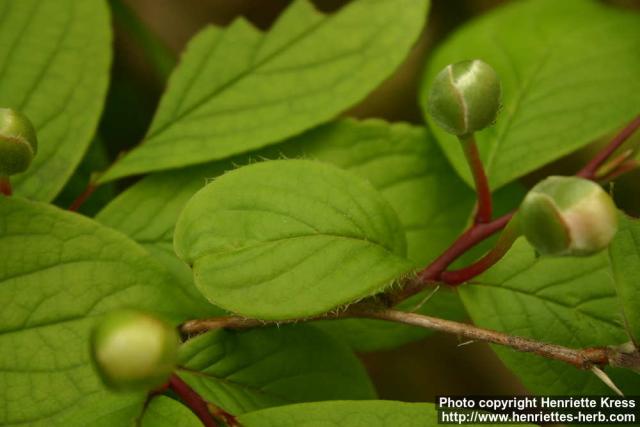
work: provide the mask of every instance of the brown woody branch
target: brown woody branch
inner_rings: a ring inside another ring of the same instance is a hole
[[[377,308],[355,304],[342,312],[313,318],[307,320],[333,320],[345,318],[368,318],[405,324],[455,335],[466,339],[504,346],[520,352],[532,353],[546,358],[567,363],[581,369],[590,369],[595,366],[600,367],[608,365],[636,370],[640,369],[640,355],[637,351],[627,352],[618,349],[607,347],[591,347],[580,349],[575,349],[559,345],[547,343],[474,326],[474,325],[391,309]],[[276,322],[268,322],[234,316],[228,316],[210,319],[192,320],[182,325],[181,330],[184,335],[193,335],[216,329],[240,329],[269,326],[273,326]]]

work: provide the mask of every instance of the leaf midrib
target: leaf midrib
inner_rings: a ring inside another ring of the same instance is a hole
[[[338,234],[324,233],[319,234],[305,234],[290,236],[268,240],[251,240],[249,244],[234,248],[220,248],[220,250],[207,251],[192,258],[195,260],[206,256],[210,256],[220,254],[231,254],[258,247],[275,243],[292,240],[308,238],[332,238],[340,240],[348,240],[375,246],[381,248],[391,256],[405,260],[405,258],[397,254],[391,249],[384,245],[376,241],[356,236],[347,236]]]
[[[482,286],[508,292],[520,294],[529,298],[538,299],[561,307],[564,309],[575,311],[586,317],[590,318],[598,322],[606,324],[620,330],[622,326],[609,319],[601,318],[590,313],[586,313],[578,308],[580,306],[574,306],[546,297],[537,294],[532,292],[527,292],[524,290],[510,287],[502,286],[499,284],[494,284],[483,282],[475,282],[470,286]],[[615,298],[615,295],[611,295],[611,298]]]
[[[284,396],[281,396],[275,393],[269,392],[255,386],[238,382],[227,378],[223,378],[206,372],[193,370],[187,367],[182,366],[177,369],[183,371],[194,376],[211,380],[215,383],[218,382],[227,384],[255,394],[258,394],[278,399],[286,403],[296,402]]]

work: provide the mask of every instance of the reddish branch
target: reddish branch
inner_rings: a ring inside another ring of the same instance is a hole
[[[198,417],[205,427],[217,427],[218,425],[213,416],[209,410],[207,402],[186,383],[175,374],[173,374],[169,381],[169,388],[174,391],[193,412]]]
[[[97,189],[97,185],[91,181],[83,192],[72,202],[68,209],[70,211],[76,212],[86,201],[95,191]]]
[[[445,271],[441,273],[440,278],[442,281],[450,285],[457,285],[465,282],[479,275],[487,270],[501,259],[509,250],[520,234],[518,225],[513,223],[518,221],[514,219],[508,223],[506,228],[500,236],[495,246],[484,256],[474,263],[464,268],[453,271]]]
[[[418,280],[411,281],[400,293],[392,298],[393,304],[401,301],[421,291],[431,283],[440,282],[451,285],[456,285],[468,281],[485,271],[502,257],[499,252],[489,254],[470,266],[455,272],[446,272],[446,270],[453,262],[470,249],[502,229],[508,224],[515,212],[513,212],[486,224],[475,223],[466,231],[439,257],[419,273]],[[595,180],[599,169],[632,134],[640,127],[640,115],[615,136],[606,147],[593,158],[577,175],[584,178]],[[635,167],[635,162],[624,162],[608,174],[607,178],[615,177]],[[477,165],[471,168],[476,169]]]
[[[474,220],[475,224],[484,223],[488,223],[492,217],[492,197],[487,178],[478,150],[475,137],[472,135],[461,141],[466,158],[472,172],[477,194],[477,208]]]
[[[514,211],[486,224],[476,224],[463,233],[446,251],[419,274],[420,279],[425,282],[433,282],[438,280],[441,273],[453,262],[470,249],[491,236],[505,227],[514,215]]]
[[[621,163],[613,170],[600,178],[604,182],[609,182],[614,180],[620,176],[627,173],[640,168],[640,162],[634,159],[630,159],[626,161]]]
[[[417,280],[410,281],[399,293],[391,298],[393,305],[410,297],[422,291],[427,285],[442,281],[441,275],[451,264],[470,249],[488,238],[505,227],[511,219],[515,212],[512,212],[486,224],[475,224],[462,234],[458,238],[452,245],[427,267],[418,274]],[[473,277],[465,277],[463,281],[468,280]]]
[[[582,169],[576,174],[577,176],[589,179],[595,179],[599,168],[603,165],[624,142],[640,127],[640,115],[639,115],[614,137],[604,149],[600,152]]]
[[[3,177],[5,176],[1,177],[0,178],[0,194],[2,194],[6,196],[11,196],[12,194],[12,189],[10,179],[9,177]]]

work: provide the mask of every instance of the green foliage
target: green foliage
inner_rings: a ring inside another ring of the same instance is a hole
[[[296,0],[268,32],[263,34],[246,21],[239,19],[225,29],[211,27],[204,30],[193,39],[172,77],[144,143],[111,169],[101,178],[102,182],[130,175],[191,165],[228,157],[272,144],[330,119],[365,96],[393,71],[404,58],[423,26],[427,11],[428,0],[361,0],[353,2],[333,15],[319,14],[308,0]]]
[[[329,165],[305,160],[281,160],[249,165],[221,176],[194,195],[187,204],[178,220],[174,237],[174,245],[177,255],[192,267],[196,285],[211,302],[235,313],[261,319],[294,319],[322,314],[353,301],[382,291],[396,279],[411,271],[412,263],[406,259],[406,242],[396,215],[391,207],[367,181]],[[245,298],[250,288],[252,299]]]
[[[631,340],[637,344],[640,340],[640,288],[637,281],[640,276],[640,222],[620,214],[620,229],[609,250],[609,257],[616,291],[620,301],[625,325]]]
[[[448,280],[430,269],[455,252],[449,270],[470,265],[495,245],[496,235],[478,237],[490,225],[473,223],[476,199],[460,144],[440,129],[373,119],[334,118],[378,87],[403,62],[424,27],[429,0],[353,0],[331,14],[319,13],[309,0],[293,0],[267,32],[259,31],[241,17],[224,28],[207,27],[194,36],[174,70],[173,56],[121,0],[111,2],[117,27],[140,46],[156,81],[171,75],[154,117],[132,104],[123,109],[119,77],[134,87],[136,79],[118,67],[99,137],[94,134],[105,99],[112,54],[108,2],[71,0],[0,0],[0,109],[13,108],[32,120],[38,136],[38,154],[28,170],[0,183],[0,424],[18,426],[92,426],[195,427],[204,424],[192,410],[197,395],[219,416],[235,416],[242,426],[424,426],[438,422],[433,404],[376,401],[373,384],[354,352],[392,348],[427,335],[428,329],[355,317],[326,321],[353,306],[365,310],[392,306],[404,286],[422,269],[423,290],[383,314],[415,312],[453,321],[469,316],[478,327],[577,349],[620,346],[636,352],[639,338],[640,222],[621,213],[619,231],[607,251],[579,258],[540,256],[522,237],[498,263],[457,289],[442,287],[431,295],[431,282]],[[461,135],[493,121],[500,85],[505,105],[494,126],[478,132],[478,143],[492,188],[495,217],[517,208],[535,170],[537,179],[578,169],[548,164],[617,129],[640,112],[640,16],[590,0],[525,0],[511,3],[469,23],[441,45],[429,59],[419,96],[423,109],[438,103],[429,94],[435,74],[446,66],[455,91],[438,91],[442,117]],[[534,354],[496,346],[496,353],[532,394],[591,395],[612,393],[593,373]],[[566,246],[575,231],[601,231],[594,203],[575,204],[576,197],[592,190],[609,200],[599,183],[582,180],[583,193],[551,190],[567,230],[560,242]],[[172,338],[153,364],[147,328],[120,352],[121,334],[110,333],[132,319],[112,316],[125,310],[166,319],[156,341]],[[125,374],[145,375],[142,390],[116,393],[104,387],[96,368],[111,379],[104,366]],[[100,210],[95,221],[42,202],[68,206],[104,170],[98,184],[110,184],[80,209],[86,215]],[[531,241],[547,239],[559,224],[539,221],[550,205],[534,206],[524,231]],[[626,394],[638,394],[640,376],[608,366],[605,371]],[[142,144],[113,160],[134,136],[133,116],[152,121]],[[496,69],[500,83],[488,67],[482,85],[467,93],[480,61],[451,64],[477,57]],[[23,171],[29,156],[6,157],[16,146],[4,144],[4,164]],[[106,364],[103,339],[108,339],[114,364]],[[150,172],[137,183],[110,181]],[[456,334],[467,326],[448,322]],[[205,323],[211,331],[191,337]],[[216,316],[214,322],[183,322]]]
[[[188,200],[205,182],[241,165],[264,159],[277,159],[281,157],[315,159],[336,165],[367,179],[394,208],[402,225],[407,242],[407,257],[419,267],[435,258],[464,227],[473,204],[473,194],[454,173],[426,129],[402,124],[391,125],[379,120],[356,121],[342,120],[315,129],[277,145],[259,151],[252,155],[237,156],[229,160],[177,171],[170,171],[149,176],[120,195],[97,216],[98,221],[125,233],[145,247],[165,265],[170,267],[187,289],[194,288],[191,270],[173,254],[173,229],[179,214]],[[425,336],[428,330],[383,322],[358,319],[349,319],[318,325],[322,328],[345,339],[360,351],[392,347]],[[436,294],[420,309],[421,313],[460,319],[466,315],[454,292],[443,291]],[[414,308],[426,295],[421,294],[405,304]],[[511,192],[508,196],[510,210],[515,206]]]
[[[620,302],[616,295],[606,253],[584,258],[564,257],[560,258],[538,257],[524,239],[520,239],[504,259],[485,274],[475,279],[473,285],[460,287],[460,295],[475,324],[483,327],[575,348],[583,348],[592,346],[621,344],[628,341],[620,308]],[[593,374],[559,362],[528,354],[515,352],[509,349],[494,347],[495,350],[508,367],[516,373],[527,388],[537,394],[560,395],[575,394],[590,395],[611,393]],[[640,387],[640,377],[623,379],[631,382],[634,388]],[[612,373],[616,381],[629,373]]]
[[[198,312],[206,313],[175,286],[170,277],[142,248],[119,233],[78,215],[65,212],[50,206],[15,198],[0,198],[0,305],[0,364],[4,373],[0,376],[0,400],[6,403],[0,407],[0,420],[8,424],[86,426],[112,414],[114,425],[137,414],[144,399],[144,394],[116,395],[106,391],[92,368],[89,353],[89,331],[102,314],[118,308],[135,308],[160,314],[176,322],[189,318]]]
[[[421,92],[421,103],[426,112],[428,89],[436,74],[447,64],[471,58],[480,58],[495,68],[503,86],[503,108],[495,125],[477,134],[479,146],[492,189],[498,188],[615,130],[639,112],[640,90],[640,17],[590,0],[527,0],[509,4],[466,25],[437,48],[426,69]],[[438,141],[459,174],[471,185],[472,180],[461,149],[453,136],[434,128]]]
[[[1,0],[0,5],[0,39],[4,41],[0,46],[0,106],[14,108],[29,117],[37,130],[39,145],[38,154],[27,172],[16,176],[13,180],[17,193],[36,200],[50,201],[56,196],[81,160],[92,139],[105,98],[111,59],[111,33],[106,3],[102,0],[88,2],[84,0]]]
[[[346,345],[332,339],[322,332],[308,325],[291,325],[277,328],[262,328],[246,331],[213,331],[189,340],[181,349],[180,362],[183,367],[178,374],[206,399],[235,415],[264,408],[299,402],[340,399],[375,399],[373,387],[363,367]]]
[[[187,407],[173,399],[164,396],[160,396],[153,399],[145,411],[141,423],[141,427],[202,427],[202,423],[198,419]]]
[[[432,404],[420,403],[408,403],[389,401],[372,401],[364,402],[342,401],[326,402],[306,403],[267,409],[242,415],[239,420],[245,427],[291,427],[303,425],[307,427],[335,426],[348,427],[389,427],[394,426],[421,427],[427,425],[435,425],[437,421],[436,413]]]
[[[368,180],[394,208],[404,228],[407,242],[407,256],[419,266],[436,257],[463,228],[473,205],[473,194],[452,171],[427,130],[423,128],[401,124],[391,124],[378,120],[357,121],[342,120],[312,130],[278,145],[247,155],[238,156],[228,160],[190,168],[150,175],[121,194],[96,216],[99,221],[123,232],[152,251],[172,252],[173,229],[179,214],[190,197],[208,181],[239,166],[264,159],[293,158],[306,158],[330,163],[352,172]]]

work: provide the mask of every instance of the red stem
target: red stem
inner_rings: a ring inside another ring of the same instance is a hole
[[[218,426],[213,416],[209,411],[208,406],[205,400],[186,383],[175,374],[173,374],[169,381],[169,386],[193,412],[198,417],[205,427],[216,427]]]
[[[500,230],[505,227],[515,213],[514,211],[486,224],[478,224],[470,228],[459,237],[446,251],[419,274],[420,279],[425,282],[436,281],[442,272],[453,262],[468,250]]]
[[[440,278],[444,283],[451,285],[457,285],[465,282],[479,275],[487,270],[501,259],[509,250],[515,241],[520,235],[519,225],[517,219],[512,219],[508,224],[494,247],[485,255],[473,264],[461,269],[453,271],[445,271],[441,273]]]
[[[97,185],[93,182],[90,182],[85,189],[71,204],[68,209],[70,211],[76,212],[86,201],[93,193],[97,189]]]
[[[441,279],[441,275],[449,266],[453,262],[470,249],[505,227],[515,213],[514,211],[486,224],[475,224],[457,238],[453,244],[435,260],[419,273],[417,279],[410,282],[397,294],[392,296],[389,303],[393,305],[410,297],[418,293],[423,290],[426,284],[434,283]]]
[[[453,271],[444,271],[440,276],[441,281],[451,286],[456,286],[466,282],[483,273],[498,262],[507,252],[500,252],[492,250],[485,255],[484,257],[467,267]]]
[[[2,176],[4,177],[0,177],[0,194],[2,194],[6,196],[11,196],[12,194],[12,188],[10,180],[11,179],[7,176]]]
[[[471,135],[460,140],[463,145],[463,149],[473,175],[477,194],[477,211],[475,217],[475,223],[487,223],[491,221],[492,215],[492,198],[486,174],[479,154],[474,136]]]
[[[418,274],[418,279],[407,285],[393,302],[397,302],[407,298],[419,292],[428,284],[441,280],[445,283],[444,279],[448,276],[443,273],[453,262],[468,250],[506,226],[514,215],[515,211],[486,224],[475,224],[461,235],[447,250],[428,266]],[[603,150],[599,153],[580,171],[575,175],[589,179],[594,180],[599,167],[603,165],[609,158],[634,132],[640,128],[640,115],[617,134]],[[474,277],[474,273],[479,274],[488,268],[491,262],[496,263],[499,259],[494,259],[495,254],[489,253],[486,257],[469,266],[464,275],[465,281]],[[453,281],[460,279],[454,274],[453,279],[449,276]]]
[[[597,171],[618,148],[640,127],[640,115],[639,115],[617,134],[602,151],[595,156],[587,165],[576,174],[577,176],[589,179],[593,179],[596,177]]]
[[[600,179],[605,182],[609,182],[614,180],[620,176],[627,173],[640,168],[640,162],[633,159],[631,159],[619,165],[612,171],[607,174]]]

